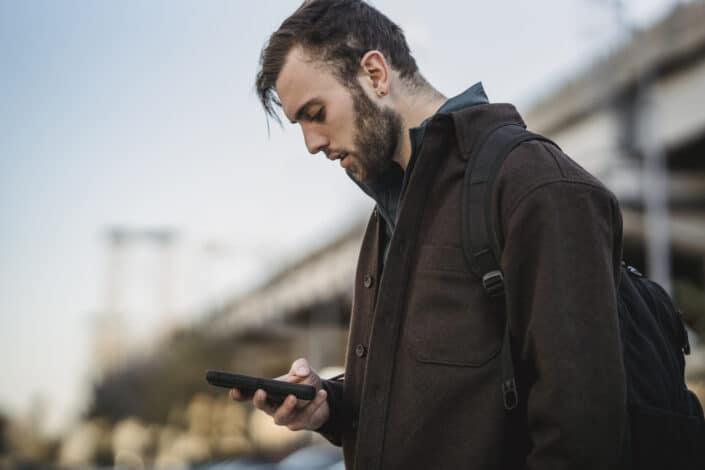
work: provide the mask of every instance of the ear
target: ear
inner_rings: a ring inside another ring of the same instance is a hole
[[[360,72],[362,81],[370,87],[372,93],[381,97],[387,95],[389,92],[390,69],[385,57],[380,51],[376,50],[369,51],[361,58],[360,63],[361,68]]]

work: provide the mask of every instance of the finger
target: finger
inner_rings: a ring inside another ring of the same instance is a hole
[[[304,399],[298,399],[296,405],[296,409],[301,409],[306,407],[314,401],[316,400],[317,396],[316,394],[312,399],[308,400]],[[317,390],[320,391],[321,389]]]
[[[313,401],[309,402],[309,405],[298,413],[295,419],[290,422],[288,428],[293,431],[305,429],[312,429],[312,419],[317,410],[325,403],[327,397],[325,390],[319,390]]]
[[[296,417],[296,399],[293,395],[289,395],[274,413],[273,417],[275,424],[280,425],[286,425]]]
[[[248,401],[252,398],[252,395],[250,394],[245,393],[240,390],[236,388],[232,388],[229,392],[229,395],[232,400],[241,402]]]
[[[321,389],[317,393],[313,401],[309,402],[308,406],[300,411],[294,420],[289,423],[289,429],[292,430],[310,429],[313,416],[318,409],[326,402],[327,394],[325,390]]]
[[[295,360],[292,364],[288,373],[275,378],[275,380],[281,380],[291,382],[301,382],[301,379],[305,379],[310,375],[311,371],[308,361],[304,358],[300,358]]]
[[[311,373],[311,370],[307,360],[304,358],[299,358],[293,362],[289,374],[294,377],[305,378]]]
[[[255,407],[263,411],[267,414],[271,416],[275,413],[276,407],[270,405],[267,401],[267,395],[265,391],[259,388],[255,393],[252,400]]]

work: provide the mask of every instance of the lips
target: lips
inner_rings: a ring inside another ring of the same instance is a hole
[[[347,169],[350,164],[351,160],[351,157],[347,154],[343,154],[343,155],[340,160],[340,164],[343,168]]]
[[[342,151],[344,152],[326,152],[326,156],[329,160],[334,161],[339,160],[341,167],[346,168],[346,170],[353,160],[348,152]]]
[[[346,152],[341,152],[339,153],[331,153],[327,155],[327,158],[332,161],[339,160],[343,161],[342,160],[349,154]]]

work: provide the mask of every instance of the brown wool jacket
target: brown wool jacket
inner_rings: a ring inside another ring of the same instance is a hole
[[[360,470],[429,469],[606,469],[618,466],[626,417],[626,395],[615,298],[622,244],[621,218],[617,200],[606,188],[557,148],[544,142],[524,142],[505,161],[495,187],[494,212],[505,242],[501,262],[505,277],[511,337],[521,403],[513,412],[504,411],[500,390],[500,350],[505,314],[484,292],[480,280],[471,273],[463,258],[460,213],[463,176],[469,156],[486,133],[500,124],[523,121],[512,105],[492,104],[470,107],[454,113],[436,115],[430,123],[401,207],[385,264],[381,259],[385,233],[382,220],[374,210],[365,234],[358,263],[344,382],[327,382],[332,417],[320,431],[335,444],[342,444],[347,468]]]

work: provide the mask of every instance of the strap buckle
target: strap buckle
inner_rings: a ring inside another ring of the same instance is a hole
[[[491,297],[499,297],[503,296],[505,292],[504,285],[504,280],[502,272],[499,270],[493,270],[483,275],[482,279],[482,283],[485,290],[487,294]]]
[[[504,406],[507,411],[513,410],[518,404],[518,394],[515,379],[514,378],[507,380],[502,383],[502,390]]]

